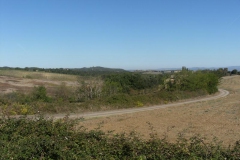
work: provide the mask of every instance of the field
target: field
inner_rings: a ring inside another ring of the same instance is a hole
[[[112,116],[98,117],[102,112],[94,112],[95,110],[87,108],[80,111],[84,107],[83,102],[67,102],[63,97],[76,94],[76,88],[82,88],[86,87],[86,83],[91,85],[100,80],[95,77],[80,77],[57,74],[52,74],[41,72],[22,72],[18,71],[8,72],[0,72],[1,112],[2,116],[0,119],[0,139],[1,145],[0,159],[239,159],[240,121],[240,102],[239,98],[240,90],[240,76],[224,77],[221,82],[219,88],[228,90],[230,94],[222,98],[205,101],[194,102],[183,105],[173,106],[174,101],[166,101],[166,103],[172,103],[170,107],[152,110]],[[200,94],[199,90],[195,90],[191,96],[180,99],[180,102],[190,102],[189,98],[193,97],[193,100],[198,100],[204,97],[214,97],[221,94],[217,93],[212,95]],[[91,106],[95,107],[103,102],[97,100],[87,101]],[[164,92],[167,96],[174,97],[173,93],[186,94],[179,89],[178,92]],[[156,93],[145,94],[148,103]],[[97,118],[88,118],[86,112],[96,115]],[[202,84],[198,79],[194,79],[190,84]],[[108,109],[119,111],[110,104]],[[143,109],[139,105],[132,109]],[[74,117],[78,119],[73,120],[67,117]],[[48,119],[44,118],[45,116],[53,118]],[[12,118],[7,117],[12,114]],[[132,96],[125,94],[126,97]],[[125,104],[121,105],[126,108]]]
[[[224,98],[190,104],[151,111],[148,111],[123,115],[113,116],[101,118],[87,119],[79,123],[79,126],[84,126],[90,130],[99,127],[105,131],[114,131],[114,133],[129,133],[133,131],[137,132],[144,138],[149,138],[150,133],[157,134],[157,136],[161,138],[165,136],[171,141],[174,142],[179,135],[185,136],[187,138],[197,134],[199,134],[205,137],[209,140],[216,138],[221,141],[226,145],[232,144],[240,139],[240,98],[239,100],[240,92],[240,76],[235,76],[231,77],[224,77],[221,81],[220,88],[230,91],[230,95]],[[14,91],[22,91],[27,92],[31,91],[34,86],[39,85],[44,85],[49,90],[58,86],[63,82],[69,87],[74,87],[78,85],[76,76],[39,72],[8,71],[0,70],[0,93],[8,93]]]
[[[67,85],[65,86],[73,87],[77,85],[77,76],[60,74],[51,73],[39,72],[19,71],[15,70],[10,70],[12,71],[6,70],[0,70],[0,94],[13,92],[14,91],[21,91],[25,93],[27,93],[31,91],[34,86],[38,86],[43,85],[48,88],[49,92],[58,86],[62,84],[60,83],[64,83]]]
[[[226,77],[222,79],[219,87],[230,91],[230,93],[227,97],[220,99],[203,102],[198,102],[196,103],[156,110],[129,114],[100,118],[90,119],[79,123],[79,126],[84,126],[90,130],[96,128],[100,127],[103,131],[115,131],[112,133],[129,133],[133,131],[137,132],[144,138],[149,139],[150,133],[157,134],[158,137],[162,138],[167,135],[167,139],[173,142],[176,140],[179,135],[181,135],[187,138],[200,134],[210,141],[215,138],[219,141],[225,146],[231,145],[240,139],[240,76],[235,76],[233,77]]]
[[[24,71],[12,70],[0,70],[0,76],[8,76],[18,78],[36,79],[48,80],[61,81],[75,81],[77,80],[76,76],[72,75],[60,74],[51,73],[43,72]]]

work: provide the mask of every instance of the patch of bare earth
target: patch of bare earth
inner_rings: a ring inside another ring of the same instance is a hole
[[[100,118],[90,119],[80,122],[79,126],[84,126],[90,130],[101,126],[101,130],[106,131],[115,131],[112,133],[128,133],[134,130],[145,138],[149,138],[149,134],[153,132],[157,134],[157,136],[161,138],[166,135],[169,140],[173,142],[177,139],[178,135],[180,134],[188,138],[194,135],[199,135],[204,136],[208,140],[212,140],[214,137],[223,142],[223,145],[227,145],[235,143],[240,138],[240,76],[235,76],[222,79],[221,85],[218,87],[230,91],[230,94],[226,97],[218,99],[203,102],[199,102],[177,106],[154,110],[122,115],[113,116]]]
[[[4,94],[16,91],[20,91],[26,93],[31,92],[33,87],[42,85],[49,89],[50,90],[55,87],[61,85],[59,84],[64,83],[68,86],[75,86],[79,83],[75,82],[69,81],[59,81],[39,79],[33,79],[21,78],[6,76],[0,76],[0,94]]]

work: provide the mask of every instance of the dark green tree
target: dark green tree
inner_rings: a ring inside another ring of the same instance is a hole
[[[237,69],[235,69],[231,71],[231,74],[237,74],[238,73]]]
[[[45,87],[43,86],[37,86],[39,87],[34,87],[34,89],[32,93],[33,100],[37,100],[47,102],[51,101],[49,100],[51,99],[47,96],[47,92]]]

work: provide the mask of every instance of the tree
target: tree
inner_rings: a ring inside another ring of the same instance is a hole
[[[231,74],[237,74],[238,71],[235,69],[231,71]]]
[[[108,81],[106,82],[105,82],[103,90],[106,95],[113,95],[118,93],[122,93],[122,88],[120,84],[120,83],[112,81]]]
[[[182,66],[182,71],[188,71],[188,68],[184,66]]]
[[[70,100],[69,99],[71,94],[69,88],[67,87],[65,82],[61,83],[61,84],[57,89],[55,94],[57,95],[55,95],[59,100],[64,101]]]
[[[226,76],[228,72],[228,68],[224,68],[223,72],[224,70],[224,76]]]
[[[103,86],[103,81],[99,77],[95,78],[92,77],[91,79],[87,80],[83,81],[85,80],[80,80],[78,81],[79,85],[79,87],[78,87],[76,92],[77,92],[78,99],[81,101],[88,100],[95,98],[101,97],[102,90]]]
[[[213,73],[205,73],[200,71],[194,72],[187,71],[183,71],[175,75],[174,80],[175,81],[170,81],[168,82],[169,88],[168,90],[176,90],[189,91],[193,91],[204,90],[206,91],[210,94],[215,93],[218,89],[217,90],[217,86],[219,83],[219,79],[217,75]]]
[[[51,99],[47,96],[47,92],[45,87],[43,86],[37,86],[39,87],[34,87],[34,89],[32,93],[34,101],[35,100],[44,101],[45,102],[49,102],[50,100]]]

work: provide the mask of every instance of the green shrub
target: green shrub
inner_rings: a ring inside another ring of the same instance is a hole
[[[133,101],[132,100],[131,96],[130,96],[126,94],[116,94],[118,95],[109,96],[111,97],[107,98],[107,103],[111,105],[120,104],[124,105],[128,104],[132,104]]]
[[[168,92],[169,91],[179,91],[177,90],[186,91],[195,91],[204,90],[208,92],[210,94],[214,93],[218,91],[217,87],[219,83],[219,78],[216,74],[212,73],[205,73],[200,71],[194,72],[188,71],[184,71],[175,75],[175,77],[173,81],[169,81],[166,83]]]
[[[56,121],[43,119],[41,115],[32,120],[27,119],[23,117],[19,119],[14,119],[0,118],[0,159],[79,159],[240,159],[240,145],[239,141],[233,146],[226,148],[217,143],[206,143],[203,138],[199,136],[195,136],[189,139],[179,138],[177,142],[173,143],[168,142],[166,139],[159,139],[153,136],[150,140],[141,139],[135,132],[128,135],[124,134],[118,134],[114,135],[110,133],[106,133],[99,130],[86,131],[86,128],[75,129],[75,121],[68,120],[67,116],[64,120]]]
[[[50,97],[47,96],[47,92],[45,87],[43,86],[37,86],[39,87],[34,87],[34,89],[32,93],[32,96],[33,100],[37,100],[45,102],[50,102],[51,101]]]
[[[134,103],[137,105],[135,106],[139,107],[143,107],[145,105],[140,101],[138,101]]]

